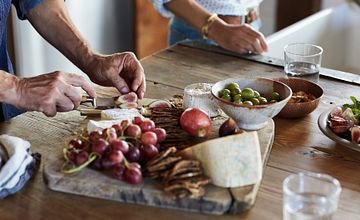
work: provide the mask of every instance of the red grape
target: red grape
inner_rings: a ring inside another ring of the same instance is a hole
[[[112,168],[115,164],[113,161],[108,158],[103,158],[101,161],[102,168],[106,170],[108,170]]]
[[[77,149],[83,149],[84,146],[82,141],[78,139],[72,139],[71,141],[70,139],[69,146],[71,146]]]
[[[102,162],[101,164],[102,160],[100,157],[98,157],[90,164],[91,166],[91,167],[97,170],[101,170],[102,168]]]
[[[110,152],[109,156],[108,156],[111,161],[115,164],[122,163],[124,159],[124,156],[122,152],[118,150],[116,150],[111,152]]]
[[[116,139],[117,139],[117,134],[115,128],[111,127],[112,128],[105,128],[103,131],[103,138],[104,138],[109,141]]]
[[[136,147],[130,147],[128,152],[127,152],[125,156],[128,161],[131,162],[135,162],[139,161],[140,157],[140,152],[138,148]]]
[[[92,143],[92,149],[91,147],[92,152],[94,152],[100,155],[100,156],[104,154],[104,153],[107,149],[109,144],[106,140],[102,139],[100,139],[96,140],[96,141]]]
[[[124,178],[125,169],[127,168],[123,167],[125,166],[121,164],[117,164],[113,167],[112,171],[113,175],[116,179],[123,180]]]
[[[141,142],[145,145],[150,145],[148,144],[156,145],[157,143],[157,137],[155,133],[151,131],[148,131],[144,133],[141,136]]]
[[[133,123],[140,126],[140,125],[143,121],[142,117],[139,116],[135,116],[137,117],[134,117]]]
[[[94,142],[95,141],[102,137],[102,131],[98,130],[94,130],[96,131],[92,131],[89,135],[89,137],[90,141]]]
[[[141,127],[142,132],[145,132],[153,130],[155,127],[155,123],[151,120],[147,120],[143,121],[140,125],[140,129]]]
[[[89,155],[88,152],[84,151],[80,152],[76,157],[76,165],[78,165],[78,166],[84,163],[88,160]]]
[[[67,153],[66,153],[69,160],[75,163],[76,162],[76,158],[78,154],[74,148],[69,148],[71,149],[68,149]]]
[[[128,167],[125,171],[124,175],[124,179],[131,184],[132,184],[136,185],[141,183],[143,180],[143,178],[140,169],[137,168],[133,166],[132,167]]]
[[[116,131],[117,136],[121,136],[122,134],[123,129],[122,128],[120,124],[114,124],[113,126],[112,124],[112,129],[113,127]]]
[[[138,125],[132,124],[131,124],[126,128],[125,133],[125,135],[132,137],[140,137],[141,133],[141,129]]]
[[[129,123],[129,121],[127,120],[122,120],[120,124],[121,124],[121,126],[124,130],[128,127]]]
[[[111,145],[112,149],[114,150],[118,150],[125,154],[128,152],[129,148],[129,146],[127,142],[122,140],[114,139],[116,140],[112,140]]]
[[[164,141],[166,138],[166,134],[167,136],[165,129],[161,128],[156,128],[152,130],[156,135],[157,137],[157,139],[159,143]]]
[[[132,167],[133,166],[139,169],[141,169],[141,165],[140,164],[136,162],[131,162],[133,163],[129,163],[128,167]]]
[[[145,158],[149,160],[156,156],[158,154],[158,150],[155,146],[151,144],[146,144],[148,145],[143,145],[142,150],[145,157]]]

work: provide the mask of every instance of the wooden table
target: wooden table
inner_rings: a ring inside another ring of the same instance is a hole
[[[53,118],[48,118],[39,113],[26,113],[11,120],[0,124],[0,132],[21,137],[31,142],[33,152],[38,152],[42,154],[42,165],[40,169],[35,176],[20,192],[15,195],[0,201],[0,219],[53,219],[146,219],[257,219],[282,219],[282,182],[286,176],[299,171],[308,171],[326,173],[332,175],[341,182],[343,188],[338,211],[334,219],[360,219],[360,175],[358,174],[360,166],[360,153],[346,148],[335,143],[322,134],[317,125],[317,120],[320,114],[334,105],[349,102],[349,95],[355,95],[359,96],[360,86],[346,83],[325,78],[321,78],[319,83],[324,89],[325,94],[319,107],[313,113],[302,119],[283,119],[275,118],[276,132],[275,140],[254,207],[241,215],[225,215],[221,216],[197,214],[167,209],[121,203],[61,193],[49,190],[43,180],[42,173],[42,166],[49,161],[54,153],[65,145],[73,131],[77,130],[84,119],[77,111],[59,114]],[[246,76],[253,76],[278,77],[283,75],[282,69],[236,58],[207,52],[192,48],[181,46],[175,46],[148,57],[142,61],[147,77],[147,90],[146,97],[153,98],[169,98],[175,94],[181,94],[186,85],[197,82],[215,82],[229,77]],[[111,89],[98,88],[100,94],[112,95],[115,91]]]

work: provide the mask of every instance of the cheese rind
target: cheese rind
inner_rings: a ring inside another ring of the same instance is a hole
[[[197,159],[201,161],[205,174],[210,177],[213,184],[222,187],[239,187],[254,184],[260,181],[262,177],[262,171],[260,147],[257,132],[253,131],[254,132],[245,132],[240,134],[228,136],[207,141],[196,145],[191,148],[193,156]]]
[[[101,119],[104,120],[132,120],[134,117],[138,116],[142,117],[142,116],[138,111],[137,109],[122,109],[116,108],[118,109],[109,109],[101,111]]]

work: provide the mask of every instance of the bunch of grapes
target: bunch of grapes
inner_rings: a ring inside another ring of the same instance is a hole
[[[102,131],[98,130],[94,131],[89,134],[86,132],[77,138],[70,140],[68,147],[64,149],[64,157],[66,161],[63,168],[63,173],[71,173],[76,172],[85,167],[89,166],[95,169],[100,170],[110,171],[114,177],[120,180],[124,180],[132,184],[137,184],[141,183],[143,179],[140,164],[144,164],[149,160],[156,156],[159,152],[160,143],[166,139],[166,132],[164,129],[155,127],[155,123],[149,119],[144,119],[140,117],[135,117],[131,124],[125,120],[118,124],[114,124],[111,128],[107,128]]]

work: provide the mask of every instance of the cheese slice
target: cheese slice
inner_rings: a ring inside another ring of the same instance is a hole
[[[240,134],[228,136],[207,141],[196,145],[190,148],[194,157],[200,161],[201,161],[205,174],[210,177],[213,184],[222,187],[239,187],[254,184],[260,181],[262,177],[262,168],[260,148],[257,132],[253,131],[254,132],[244,132]]]
[[[101,119],[104,120],[116,120],[114,119],[121,120],[131,120],[135,117],[138,116],[142,117],[142,116],[137,109],[123,109],[117,108],[115,109],[109,109],[101,111]]]

